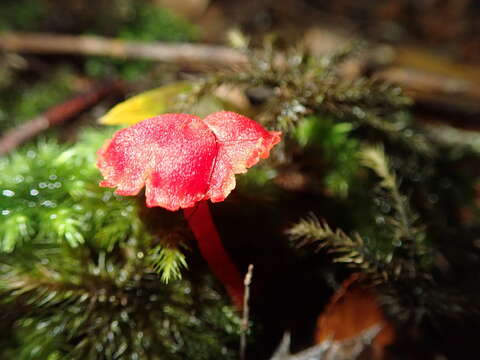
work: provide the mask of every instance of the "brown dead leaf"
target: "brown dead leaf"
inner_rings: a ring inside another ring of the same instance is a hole
[[[371,355],[370,359],[382,359],[384,355],[384,351],[385,347],[393,343],[395,336],[395,332],[393,326],[389,323],[379,305],[376,293],[373,288],[365,287],[360,284],[360,275],[354,274],[344,282],[341,288],[333,297],[323,314],[318,318],[315,336],[315,342],[319,344],[325,341],[344,342],[347,340],[357,338],[366,330],[380,325],[380,330],[373,340],[370,346]]]

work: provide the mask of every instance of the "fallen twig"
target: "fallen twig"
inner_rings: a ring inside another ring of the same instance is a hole
[[[244,280],[245,290],[244,294],[243,309],[243,313],[241,327],[240,350],[240,360],[246,360],[246,341],[249,324],[249,307],[250,287],[253,274],[253,269],[254,267],[252,263],[248,267],[247,273]]]
[[[224,66],[245,65],[248,61],[247,56],[234,49],[222,46],[198,44],[180,43],[175,44],[158,42],[148,43],[137,42],[94,36],[84,36],[62,35],[35,33],[23,33],[11,32],[0,35],[0,49],[13,52],[51,54],[73,54],[106,56],[120,58],[145,59],[172,63],[209,65],[226,67]]]
[[[124,87],[117,81],[99,84],[94,86],[88,91],[51,108],[42,114],[10,130],[6,131],[4,135],[0,137],[0,156],[5,154],[11,151],[23,143],[33,138],[45,130],[51,127],[62,123],[74,117],[97,103],[108,94],[117,93]]]
[[[426,113],[434,113],[444,117],[455,119],[454,125],[471,128],[475,127],[480,113],[480,88],[476,83],[478,71],[472,68],[461,71],[455,66],[440,58],[441,69],[427,70],[436,58],[417,51],[392,48],[388,52],[381,46],[372,48],[370,56],[352,61],[341,75],[350,78],[364,75],[368,68],[372,77],[400,85],[416,102],[416,110]],[[199,69],[211,66],[223,68],[245,66],[249,61],[247,55],[234,49],[223,46],[200,44],[151,42],[151,43],[130,41],[94,36],[82,36],[11,32],[0,35],[0,50],[24,53],[90,55],[135,59],[144,59],[178,64]],[[324,46],[320,49],[311,49],[314,56],[320,56],[342,47],[343,41],[331,42],[329,46]],[[392,53],[391,59],[379,61],[377,53]],[[285,62],[284,57],[278,54],[278,62]],[[401,54],[396,56],[396,51]],[[38,127],[42,126],[40,121]]]
[[[329,349],[332,343],[328,341],[315,345],[296,354],[291,354],[290,352],[291,336],[289,332],[286,332],[283,337],[281,342],[275,351],[273,355],[270,360],[321,360],[322,355]]]
[[[322,342],[295,354],[291,354],[290,351],[291,336],[289,332],[285,333],[280,344],[279,345],[270,360],[337,360],[356,359],[372,342],[381,329],[381,326],[376,325],[365,330],[355,338],[348,339],[341,341],[335,341],[328,339]]]
[[[474,79],[467,79],[455,76],[448,76],[430,71],[423,70],[409,67],[391,67],[375,73],[375,77],[388,82],[397,84],[403,88],[407,94],[411,96],[416,102],[416,110],[423,113],[435,114],[439,116],[450,118],[449,122],[457,126],[469,128],[478,128],[478,120],[480,113],[480,87]]]

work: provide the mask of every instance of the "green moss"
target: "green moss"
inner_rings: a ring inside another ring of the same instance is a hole
[[[152,42],[152,41],[175,42],[180,42],[195,41],[198,37],[198,29],[194,26],[178,16],[167,10],[144,2],[137,2],[133,7],[131,15],[128,20],[119,27],[114,36],[126,40]],[[148,75],[153,62],[144,60],[121,60],[102,57],[86,59],[85,67],[86,72],[89,76],[98,77],[110,76],[118,74],[123,78],[130,81],[135,80]]]
[[[132,197],[117,197],[112,190],[99,187],[100,174],[95,165],[96,151],[111,134],[114,129],[110,128],[105,131],[94,129],[86,132],[74,146],[60,145],[53,141],[44,141],[35,146],[28,146],[0,160],[0,310],[16,320],[11,328],[6,329],[7,346],[0,350],[0,357],[24,359],[186,359],[233,359],[232,345],[237,338],[239,321],[212,286],[209,279],[196,273],[195,281],[177,280],[186,263],[183,254],[173,248],[162,251],[162,247],[147,229],[141,218],[141,205]]]
[[[66,241],[73,246],[83,242],[88,238],[96,238],[98,230],[107,217],[117,215],[117,207],[128,213],[129,205],[127,200],[108,201],[113,195],[107,191],[98,190],[99,174],[95,167],[95,149],[99,148],[105,137],[105,132],[103,136],[95,135],[71,148],[65,148],[52,141],[40,142],[38,146],[29,147],[8,157],[0,160],[0,199],[2,221],[0,225],[0,248],[4,251],[12,251],[17,244],[35,242],[57,242]],[[115,206],[106,208],[109,204]],[[95,216],[95,223],[91,221]]]
[[[117,35],[123,39],[139,41],[157,41],[178,42],[195,41],[198,37],[198,29],[190,23],[166,9],[146,3],[140,3],[134,8],[133,15],[119,30]]]
[[[40,114],[50,107],[58,104],[67,99],[73,92],[72,86],[73,74],[69,68],[61,67],[53,71],[36,82],[29,81],[18,76],[11,79],[11,84],[0,91],[0,132],[17,125]]]
[[[0,15],[0,31],[15,30],[21,30],[25,31],[30,30],[34,30],[40,21],[43,15],[44,15],[41,1],[35,0],[2,0],[0,3]]]
[[[322,158],[327,168],[327,172],[324,177],[324,186],[333,194],[345,198],[348,194],[350,188],[358,170],[358,163],[357,154],[359,150],[359,141],[349,135],[354,128],[351,123],[342,122],[340,123],[334,121],[328,117],[312,116],[301,120],[295,128],[294,135],[299,144],[312,151],[322,153]]]
[[[27,251],[17,251],[7,257],[1,256],[0,277],[0,306],[19,317],[10,331],[15,346],[0,349],[0,355],[23,360],[59,358],[66,359],[165,359],[169,360],[186,359],[234,359],[239,326],[239,319],[224,302],[206,279],[196,278],[195,283],[185,280],[172,282],[166,285],[150,272],[140,244],[132,239],[123,248],[121,252],[97,253],[84,246],[77,249],[60,246],[31,248]]]

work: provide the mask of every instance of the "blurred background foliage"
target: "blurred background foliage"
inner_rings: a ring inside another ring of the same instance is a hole
[[[159,209],[145,209],[143,198],[124,198],[97,186],[100,176],[95,166],[96,151],[114,131],[153,114],[184,111],[202,116],[220,109],[231,109],[249,115],[269,128],[283,131],[283,139],[270,158],[237,178],[237,189],[225,202],[212,208],[215,221],[230,253],[243,272],[250,263],[255,264],[248,358],[268,359],[286,329],[292,331],[292,352],[311,346],[317,318],[351,273],[361,273],[359,282],[375,290],[376,301],[395,332],[390,348],[370,358],[469,358],[476,347],[480,310],[479,263],[480,189],[478,123],[478,96],[480,48],[480,8],[475,0],[449,1],[392,0],[388,1],[232,1],[111,0],[1,0],[0,5],[0,33],[11,31],[44,32],[102,36],[142,42],[201,42],[232,45],[249,56],[249,66],[194,69],[177,64],[76,55],[41,55],[0,52],[0,130],[2,134],[100,82],[121,79],[123,94],[112,93],[69,123],[50,130],[0,160],[0,357],[26,359],[236,359],[241,323],[218,283],[209,276],[182,218]],[[422,79],[433,74],[446,88]],[[416,76],[392,78],[392,69]],[[108,112],[118,101],[129,99]]]
[[[61,1],[13,1],[7,0],[0,3],[0,27],[0,31],[14,30],[31,31],[64,32],[76,34],[92,34],[118,37],[124,39],[147,41],[165,41],[170,42],[193,41],[198,38],[198,28],[169,10],[155,5],[147,1],[98,1],[93,7],[91,1],[76,1],[68,4]],[[98,57],[81,60],[77,59],[53,58],[46,59],[26,58],[11,54],[0,54],[0,129],[4,130],[34,116],[67,98],[76,91],[84,90],[86,83],[85,78],[92,79],[109,77],[119,77],[133,81],[140,81],[151,76],[152,63],[145,60],[128,61]]]

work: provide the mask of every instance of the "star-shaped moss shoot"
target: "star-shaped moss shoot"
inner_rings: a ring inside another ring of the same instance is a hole
[[[137,195],[145,185],[147,207],[159,206],[172,211],[182,208],[189,225],[197,240],[199,248],[214,274],[222,281],[233,302],[238,308],[242,307],[244,287],[242,276],[224,249],[210,213],[206,200],[217,202],[223,201],[235,187],[235,174],[244,173],[262,158],[267,158],[272,147],[280,141],[280,132],[268,131],[255,121],[234,112],[221,111],[211,114],[204,119],[188,114],[167,114],[148,119],[119,131],[99,150],[97,165],[104,177],[101,186],[116,188],[116,193],[122,195]]]

